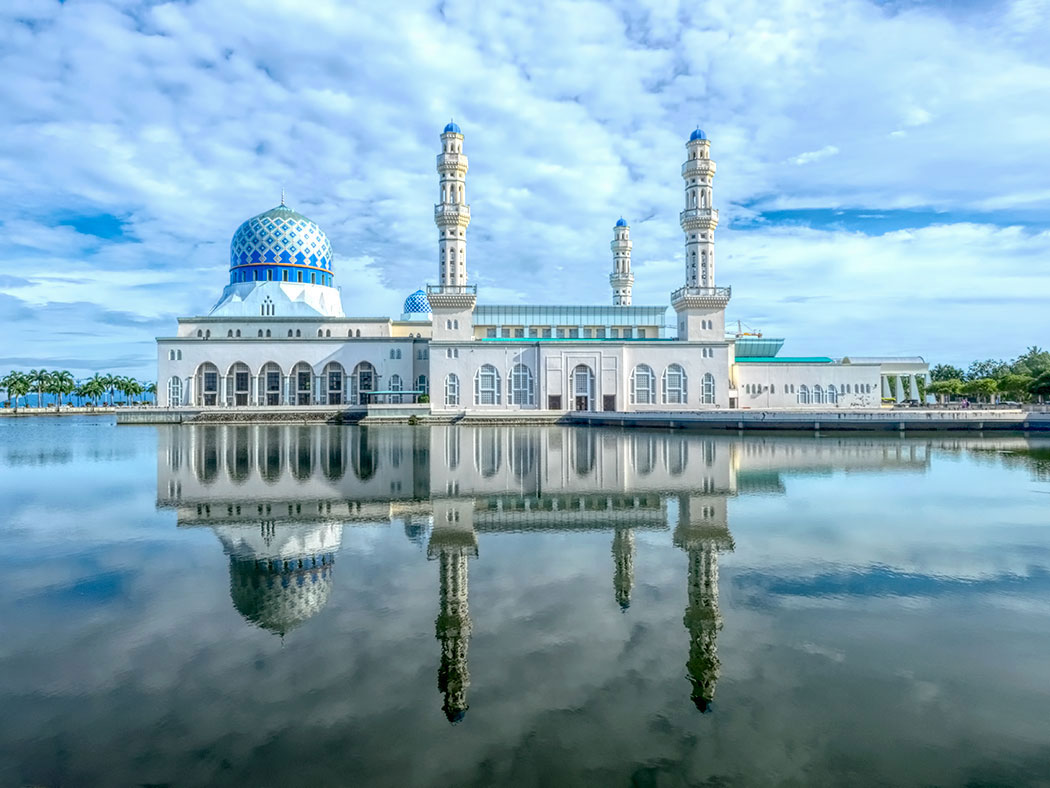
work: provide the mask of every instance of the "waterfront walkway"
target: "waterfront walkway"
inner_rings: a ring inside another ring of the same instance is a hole
[[[430,412],[428,404],[401,405],[248,407],[195,409],[123,408],[116,413],[118,424],[194,423],[213,424],[236,423],[359,423],[364,424],[407,423],[518,424],[522,425],[565,424],[630,428],[634,427],[718,431],[732,430],[829,432],[834,431],[995,431],[1050,432],[1050,412],[1030,412],[1019,409],[835,409],[721,410],[678,412],[576,412],[511,410],[478,412]]]

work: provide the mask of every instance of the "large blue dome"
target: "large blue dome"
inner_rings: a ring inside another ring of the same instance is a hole
[[[443,133],[453,133],[460,134],[462,133],[460,128],[454,121],[450,121],[444,128]]]
[[[707,138],[703,130],[702,131],[698,126],[691,134],[689,139],[690,141],[701,140],[706,140]]]
[[[626,227],[627,223],[623,217],[622,217],[616,222],[615,226],[618,227]]]
[[[316,223],[286,206],[282,202],[279,206],[247,220],[236,231],[231,242],[230,255],[231,283],[251,281],[281,281],[328,285],[332,286],[332,247],[326,235]]]
[[[406,315],[430,315],[431,309],[426,293],[421,289],[408,296],[404,303],[403,312]]]

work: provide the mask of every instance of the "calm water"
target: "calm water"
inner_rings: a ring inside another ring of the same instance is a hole
[[[106,419],[0,419],[0,556],[3,568],[0,652],[0,785],[246,784],[251,785],[1048,785],[1050,778],[1050,445],[1033,439],[745,438],[547,428],[115,427]]]

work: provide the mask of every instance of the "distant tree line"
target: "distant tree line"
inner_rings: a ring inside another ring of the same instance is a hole
[[[938,364],[931,369],[932,382],[927,385],[926,391],[937,396],[939,402],[962,396],[975,398],[976,402],[1002,400],[1025,402],[1035,399],[1041,402],[1050,397],[1050,352],[1032,345],[1026,352],[1009,362],[991,359],[973,361],[966,370],[948,364]]]
[[[0,379],[0,389],[6,393],[6,405],[17,410],[20,399],[24,407],[29,407],[29,395],[35,395],[35,407],[43,407],[43,396],[48,395],[55,397],[59,410],[65,401],[89,403],[95,406],[101,404],[113,406],[117,392],[123,394],[127,403],[144,394],[156,395],[156,383],[144,383],[130,377],[99,373],[78,382],[69,371],[61,370],[34,369],[28,372],[12,371]]]

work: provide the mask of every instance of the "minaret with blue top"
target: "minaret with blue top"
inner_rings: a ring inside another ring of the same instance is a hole
[[[630,239],[629,226],[625,220],[621,217],[614,226],[614,238],[611,244],[613,255],[613,270],[610,276],[610,282],[613,292],[613,305],[618,306],[631,306],[634,277],[631,271],[631,255],[632,243]]]
[[[671,303],[678,316],[678,339],[694,341],[721,341],[724,337],[724,311],[731,295],[730,288],[717,288],[715,283],[714,235],[718,222],[718,210],[713,207],[713,178],[716,168],[710,157],[710,142],[702,130],[697,127],[691,134],[687,143],[687,159],[682,166],[681,172],[685,185],[685,208],[680,214],[680,224],[685,235],[685,286],[672,293]]]
[[[442,286],[465,286],[467,282],[466,255],[466,230],[470,222],[470,210],[465,198],[465,179],[468,169],[468,159],[462,152],[463,135],[459,126],[453,121],[445,126],[441,135],[442,151],[437,157],[437,168],[439,175],[440,203],[435,206],[435,222],[439,230],[439,281]]]

